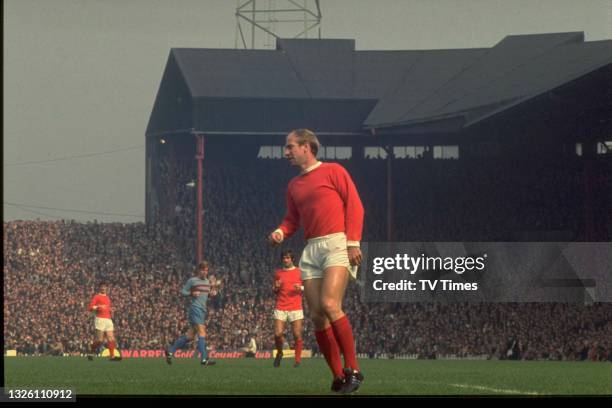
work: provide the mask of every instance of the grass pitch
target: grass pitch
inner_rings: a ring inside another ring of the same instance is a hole
[[[111,362],[97,357],[93,362],[77,357],[4,357],[5,388],[53,389],[72,388],[80,395],[262,395],[336,395],[330,391],[331,376],[323,358],[304,359],[300,368],[293,368],[293,359],[285,359],[280,368],[273,368],[271,360],[238,359],[219,360],[216,366],[200,366],[197,359],[175,359],[172,366],[168,366],[164,359],[125,359],[120,362]],[[479,361],[359,360],[366,380],[356,395],[593,395],[612,394],[612,364],[587,362],[535,362]]]

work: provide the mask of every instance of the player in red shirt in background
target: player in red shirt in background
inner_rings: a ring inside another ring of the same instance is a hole
[[[363,379],[356,357],[355,344],[351,324],[341,308],[349,277],[356,278],[357,269],[362,260],[359,244],[362,234],[364,210],[356,188],[348,172],[337,163],[322,163],[315,158],[320,146],[316,134],[306,129],[297,129],[287,134],[284,154],[291,164],[302,169],[301,173],[289,182],[286,197],[287,212],[280,226],[268,236],[271,245],[277,245],[293,234],[303,225],[307,243],[299,263],[306,297],[314,325],[317,342],[334,376],[331,390],[349,394],[358,389]],[[340,358],[340,350],[344,357],[344,370]]]
[[[295,360],[294,367],[299,367],[301,363],[301,356],[303,345],[302,335],[303,329],[303,318],[302,295],[303,289],[300,269],[294,266],[294,256],[291,250],[282,251],[281,257],[283,268],[275,271],[275,276],[273,289],[276,294],[276,304],[274,312],[274,336],[277,353],[274,362],[274,367],[279,367],[283,354],[284,334],[286,321],[290,322],[292,329],[295,342]]]
[[[98,348],[104,343],[104,337],[106,336],[110,359],[112,361],[117,361],[121,360],[121,356],[114,357],[116,345],[114,334],[114,327],[111,318],[112,309],[110,300],[107,294],[108,289],[108,285],[104,282],[100,284],[99,291],[93,298],[88,307],[88,311],[97,313],[94,320],[95,334],[95,339],[91,346],[90,353],[87,358],[91,361],[96,353]]]

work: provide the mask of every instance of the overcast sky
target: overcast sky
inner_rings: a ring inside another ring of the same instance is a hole
[[[4,0],[4,220],[25,219],[68,219],[131,222],[144,220],[144,133],[170,48],[175,47],[213,48],[234,48],[236,37],[236,0]],[[425,49],[491,47],[509,34],[584,31],[587,42],[612,38],[612,0],[320,0],[323,17],[322,34],[323,38],[354,38],[358,50],[381,49]],[[18,207],[13,204],[131,215],[107,215]],[[115,153],[35,164],[24,163],[109,151]],[[257,0],[264,3],[284,4],[285,0]]]

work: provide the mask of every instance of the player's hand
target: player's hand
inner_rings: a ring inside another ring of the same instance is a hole
[[[283,239],[283,238],[282,234],[276,231],[273,231],[268,237],[268,241],[270,245],[275,246],[276,246],[282,243]]]
[[[361,251],[359,247],[348,247],[348,255],[350,263],[353,266],[360,265],[362,261],[362,255]]]
[[[191,296],[195,298],[196,298],[200,295],[200,291],[195,290],[191,292]]]
[[[296,283],[296,284],[293,285],[294,289],[294,290],[299,291],[303,290],[302,289],[302,286],[301,285]]]

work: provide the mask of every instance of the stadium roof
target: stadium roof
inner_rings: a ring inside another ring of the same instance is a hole
[[[358,133],[370,128],[421,126],[451,119],[462,129],[539,95],[568,83],[612,63],[612,40],[585,42],[583,33],[555,33],[547,34],[508,36],[491,48],[445,50],[391,51],[355,51],[355,40],[278,40],[276,50],[180,49],[171,50],[146,134],[189,129],[212,133],[252,132],[283,132],[290,128],[305,126],[332,133]]]

